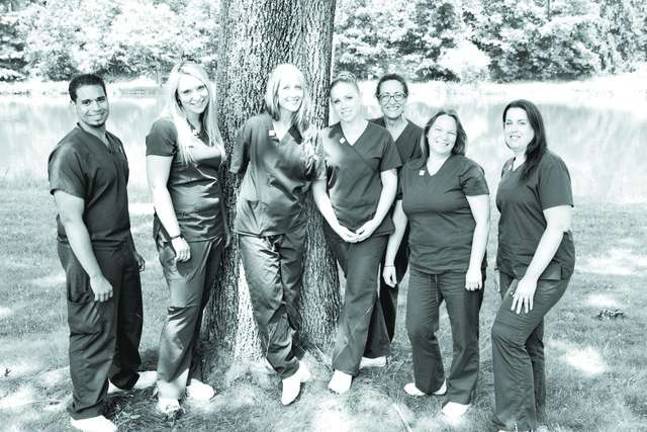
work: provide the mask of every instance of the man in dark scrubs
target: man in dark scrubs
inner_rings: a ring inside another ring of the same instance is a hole
[[[110,381],[114,390],[126,390],[151,386],[155,381],[155,373],[138,374],[137,370],[141,362],[138,350],[142,328],[142,303],[139,271],[144,269],[144,261],[136,252],[130,230],[127,193],[128,165],[121,141],[104,128],[110,109],[103,80],[95,75],[80,75],[69,83],[69,92],[78,120],[77,126],[59,142],[49,157],[48,172],[51,192],[54,196],[58,212],[58,253],[66,275],[68,318],[70,330],[70,370],[73,386],[73,399],[69,409],[72,427],[84,431],[116,431],[116,425],[102,415]]]
[[[405,117],[404,113],[409,92],[407,83],[402,76],[393,73],[382,76],[377,84],[375,96],[379,101],[383,116],[370,121],[387,129],[395,141],[395,145],[403,165],[412,159],[420,157],[420,141],[422,129]],[[397,309],[398,285],[390,287],[379,277],[379,299],[373,311],[368,337],[360,368],[369,367],[381,367],[386,365],[386,356],[388,349],[382,342],[387,336],[389,341],[393,341]],[[406,272],[408,264],[408,237],[409,229],[407,228],[394,262],[398,284]],[[402,199],[399,192],[395,201]],[[381,262],[384,266],[384,257]],[[388,217],[391,217],[392,209]]]

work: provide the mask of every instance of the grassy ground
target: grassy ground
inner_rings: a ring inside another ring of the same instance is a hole
[[[644,344],[644,330],[647,319],[647,296],[643,295],[647,279],[647,225],[647,206],[612,206],[590,203],[577,206],[574,226],[578,258],[577,269],[565,297],[548,316],[546,334],[548,389],[548,431],[647,431],[647,351]],[[111,413],[122,431],[421,431],[486,431],[493,401],[489,329],[499,301],[494,274],[490,271],[481,318],[481,380],[474,406],[459,424],[449,425],[437,417],[442,399],[406,397],[401,387],[411,379],[410,347],[403,326],[405,296],[401,295],[397,334],[388,367],[361,373],[349,394],[335,397],[326,388],[330,368],[308,356],[315,379],[306,385],[299,400],[287,409],[279,405],[280,381],[257,368],[243,375],[216,371],[217,398],[201,406],[188,406],[186,413],[175,421],[167,421],[155,414],[152,390],[111,399]],[[71,388],[67,366],[67,333],[63,276],[55,253],[53,204],[43,183],[11,189],[2,185],[0,213],[0,275],[0,394],[0,431],[70,431],[66,409]],[[131,193],[133,228],[137,245],[149,264],[143,276],[146,323],[141,347],[146,366],[154,368],[156,347],[165,307],[166,293],[150,234],[151,223],[146,204],[146,193]],[[442,315],[440,337],[447,368],[451,350],[447,317]],[[620,309],[624,318],[598,320],[599,311]],[[490,257],[494,256],[494,241],[490,241]]]

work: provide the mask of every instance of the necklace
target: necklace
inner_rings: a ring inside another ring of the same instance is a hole
[[[191,122],[187,120],[187,122],[190,128],[191,133],[197,138],[201,137],[200,136],[201,130],[201,124],[199,128],[194,127],[194,126]]]

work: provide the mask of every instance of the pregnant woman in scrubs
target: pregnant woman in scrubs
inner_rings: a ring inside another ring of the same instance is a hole
[[[297,309],[297,301],[300,295],[306,232],[306,198],[313,180],[325,178],[324,161],[315,155],[313,135],[310,130],[311,102],[303,73],[292,64],[281,64],[274,69],[268,80],[265,98],[265,112],[249,119],[244,125],[232,155],[230,172],[244,175],[237,200],[234,230],[238,235],[241,254],[254,314],[268,362],[282,379],[282,404],[287,405],[293,402],[300,393],[301,383],[311,378],[308,369],[297,357],[299,349],[294,343],[301,319]]]
[[[365,120],[362,110],[360,94],[355,78],[351,73],[340,73],[330,86],[330,98],[333,109],[340,121],[325,129],[321,135],[326,164],[326,178],[313,183],[313,196],[318,207],[327,223],[324,227],[328,242],[346,277],[345,297],[337,332],[332,361],[334,372],[328,388],[337,393],[343,393],[349,390],[354,376],[358,375],[360,362],[365,348],[371,316],[377,297],[379,267],[385,249],[388,236],[394,230],[392,220],[387,215],[395,196],[397,187],[397,168],[402,164],[392,138],[387,130]]]
[[[499,273],[502,302],[492,327],[492,340],[495,401],[494,422],[500,431],[534,431],[543,416],[546,399],[543,337],[544,329],[543,318],[564,294],[574,269],[575,255],[571,226],[571,217],[573,202],[569,171],[562,159],[547,149],[546,135],[542,115],[534,104],[526,100],[516,100],[507,105],[503,112],[504,141],[514,156],[504,164],[496,198],[496,205],[501,214],[499,223],[497,263]]]
[[[466,134],[456,113],[452,111],[440,111],[429,120],[423,130],[422,147],[423,157],[408,163],[401,171],[402,201],[397,201],[394,217],[396,230],[389,240],[383,274],[387,283],[392,286],[397,282],[394,262],[407,222],[410,228],[409,246],[411,251],[406,324],[413,351],[414,382],[405,385],[405,392],[414,396],[447,394],[442,413],[449,417],[460,417],[469,408],[476,389],[479,366],[479,313],[482,301],[485,276],[485,254],[489,225],[489,193],[482,168],[465,156]],[[435,334],[439,327],[439,302],[445,300],[451,327],[453,344],[453,357],[450,371],[446,381],[438,340]]]
[[[195,356],[204,308],[209,298],[221,260],[227,230],[219,177],[221,164],[226,155],[217,124],[214,93],[206,73],[202,67],[192,62],[182,62],[172,69],[167,84],[166,110],[153,125],[146,139],[147,174],[155,210],[154,223],[154,235],[164,275],[170,291],[170,298],[160,342],[158,366],[158,409],[169,416],[180,409],[179,401],[185,393],[188,399],[208,400],[214,395],[214,389],[202,382],[200,362]]]

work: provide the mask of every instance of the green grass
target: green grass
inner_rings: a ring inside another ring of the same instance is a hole
[[[647,279],[647,226],[647,206],[612,206],[589,203],[577,206],[574,223],[578,264],[567,294],[547,317],[546,338],[548,410],[547,428],[551,431],[647,431],[647,352],[644,341],[644,327],[647,320],[647,296],[643,295]],[[450,425],[437,418],[442,399],[432,397],[410,398],[401,389],[411,378],[410,346],[404,329],[405,296],[401,292],[397,333],[389,364],[383,369],[362,372],[347,395],[335,396],[326,389],[331,369],[307,354],[315,380],[305,385],[301,397],[290,407],[281,407],[279,378],[266,374],[260,365],[243,365],[230,369],[225,357],[212,375],[219,395],[203,406],[188,406],[185,414],[174,421],[167,421],[156,414],[151,390],[111,399],[110,412],[122,431],[408,431],[451,431],[480,432],[488,430],[493,396],[489,330],[499,302],[494,272],[490,268],[481,318],[481,377],[474,406],[460,424]],[[0,208],[0,275],[0,412],[0,431],[70,431],[65,405],[69,402],[71,386],[67,366],[67,332],[63,276],[55,249],[54,205],[43,182],[36,182],[16,188],[2,187],[3,204]],[[165,311],[166,290],[150,233],[151,221],[148,213],[137,211],[131,216],[135,240],[148,265],[143,274],[145,325],[141,349],[146,367],[155,367],[156,348]],[[447,370],[451,352],[448,320],[443,312],[439,334]],[[613,320],[597,320],[600,310],[620,308],[626,317]],[[143,191],[133,191],[130,198],[132,203],[144,203],[149,199]],[[493,261],[496,229],[492,230],[489,255]]]

